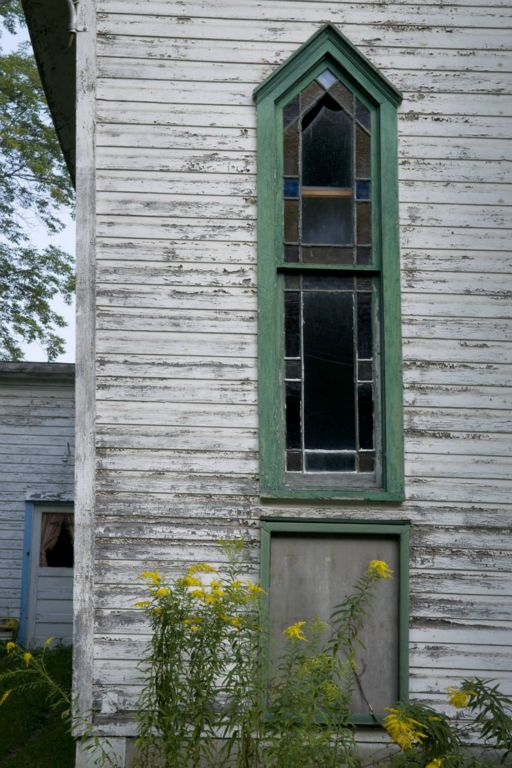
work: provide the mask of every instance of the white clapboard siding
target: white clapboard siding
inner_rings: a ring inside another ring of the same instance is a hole
[[[69,501],[73,499],[74,465],[74,381],[68,374],[62,378],[51,366],[37,365],[21,364],[14,374],[11,364],[0,364],[0,617],[20,617],[24,520],[26,501]],[[51,630],[41,640],[57,633]]]
[[[195,561],[223,561],[215,542],[225,537],[247,537],[247,574],[259,578],[259,519],[262,514],[301,518],[411,520],[410,692],[427,703],[446,708],[446,688],[473,674],[501,680],[505,690],[512,690],[511,632],[512,626],[510,513],[512,501],[512,303],[511,67],[509,54],[512,14],[507,0],[356,2],[333,0],[189,0],[99,0],[96,45],[96,205],[93,234],[96,240],[96,496],[93,679],[92,704],[97,710],[96,731],[111,737],[135,735],[133,712],[140,692],[138,662],[150,637],[147,619],[133,605],[144,593],[136,574],[151,567],[173,576]],[[398,118],[406,495],[404,504],[262,504],[258,496],[256,178],[254,88],[325,22],[334,23],[404,95]]]

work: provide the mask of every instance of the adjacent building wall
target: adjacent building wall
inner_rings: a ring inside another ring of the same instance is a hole
[[[84,558],[78,590],[93,589],[94,621],[81,648],[81,666],[94,640],[92,700],[100,733],[131,735],[140,674],[137,668],[147,627],[133,604],[142,594],[137,574],[149,566],[172,574],[182,563],[218,559],[216,540],[241,533],[251,543],[249,569],[259,573],[259,515],[412,521],[410,649],[410,694],[432,704],[444,702],[446,688],[470,673],[497,679],[512,693],[512,628],[510,512],[512,499],[510,298],[512,259],[509,245],[511,189],[504,160],[510,157],[510,10],[500,1],[453,0],[452,4],[305,0],[98,0],[96,40],[89,27],[79,42],[83,56],[96,54],[97,80],[89,138],[95,134],[95,194],[87,197],[95,221],[82,217],[80,234],[88,244],[96,235],[96,334],[83,342],[83,362],[96,345],[95,405],[78,438],[89,440],[94,426],[97,446],[94,538]],[[334,23],[405,95],[399,114],[400,200],[406,444],[406,501],[402,504],[262,504],[258,495],[257,349],[255,207],[255,113],[251,91],[324,22]],[[81,303],[88,313],[94,292],[90,284]],[[82,257],[94,270],[94,254],[84,246]],[[91,89],[82,84],[82,106],[91,98]],[[84,185],[90,181],[90,167],[78,171]],[[94,555],[94,573],[88,573],[86,558]]]
[[[24,522],[26,503],[73,501],[74,493],[74,365],[66,364],[14,363],[0,363],[0,618],[9,617],[20,619]]]

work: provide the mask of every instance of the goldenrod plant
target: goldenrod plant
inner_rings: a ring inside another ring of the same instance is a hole
[[[40,649],[28,650],[18,643],[13,641],[6,642],[5,649],[11,663],[8,669],[0,674],[0,690],[4,690],[0,697],[0,706],[7,706],[11,697],[28,693],[39,692],[46,697],[47,704],[52,709],[57,711],[65,722],[69,731],[73,733],[76,740],[80,742],[83,750],[90,753],[92,763],[99,768],[120,768],[107,741],[102,741],[94,734],[90,719],[78,714],[78,709],[73,707],[71,691],[62,686],[49,671],[46,662],[46,656],[55,639],[50,636]]]
[[[512,699],[500,692],[498,684],[476,678],[463,680],[459,688],[449,687],[447,691],[449,704],[466,716],[450,719],[446,714],[418,702],[398,704],[388,709],[388,714],[384,719],[384,726],[395,744],[401,749],[391,760],[392,768],[473,768],[501,765],[512,766]],[[469,732],[477,733],[481,749],[470,751],[464,746]]]
[[[267,768],[359,766],[351,717],[356,648],[377,581],[393,577],[385,561],[373,560],[357,583],[352,594],[336,607],[329,622],[301,620],[283,630],[287,645],[275,664],[266,665],[263,650],[268,647],[263,589],[240,576],[240,559],[243,543],[226,544],[228,565],[224,575],[208,564],[196,564],[169,583],[158,571],[145,571],[140,575],[147,585],[148,599],[135,604],[147,613],[151,626],[150,648],[142,666],[145,684],[139,707],[139,750],[142,765],[148,768],[193,768],[230,765],[239,768]]]

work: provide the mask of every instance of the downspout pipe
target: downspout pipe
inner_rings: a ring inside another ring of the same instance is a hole
[[[70,35],[68,46],[69,45],[70,47],[77,33],[77,8],[79,0],[67,0],[67,2],[69,13],[69,21],[68,28]]]

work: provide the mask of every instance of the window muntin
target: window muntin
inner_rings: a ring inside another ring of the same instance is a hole
[[[360,264],[368,265],[372,260],[371,191],[371,117],[369,108],[330,71],[326,69],[283,106],[283,266],[293,263],[295,270],[284,275],[284,326],[285,470],[291,481],[299,486],[309,484],[308,475],[321,473],[324,478],[339,473],[365,487],[377,484],[378,476],[376,414],[378,410],[378,373],[375,363],[378,357],[378,272],[357,271]],[[343,273],[328,271],[334,265],[347,265]],[[309,264],[326,268],[310,273],[307,268]]]

